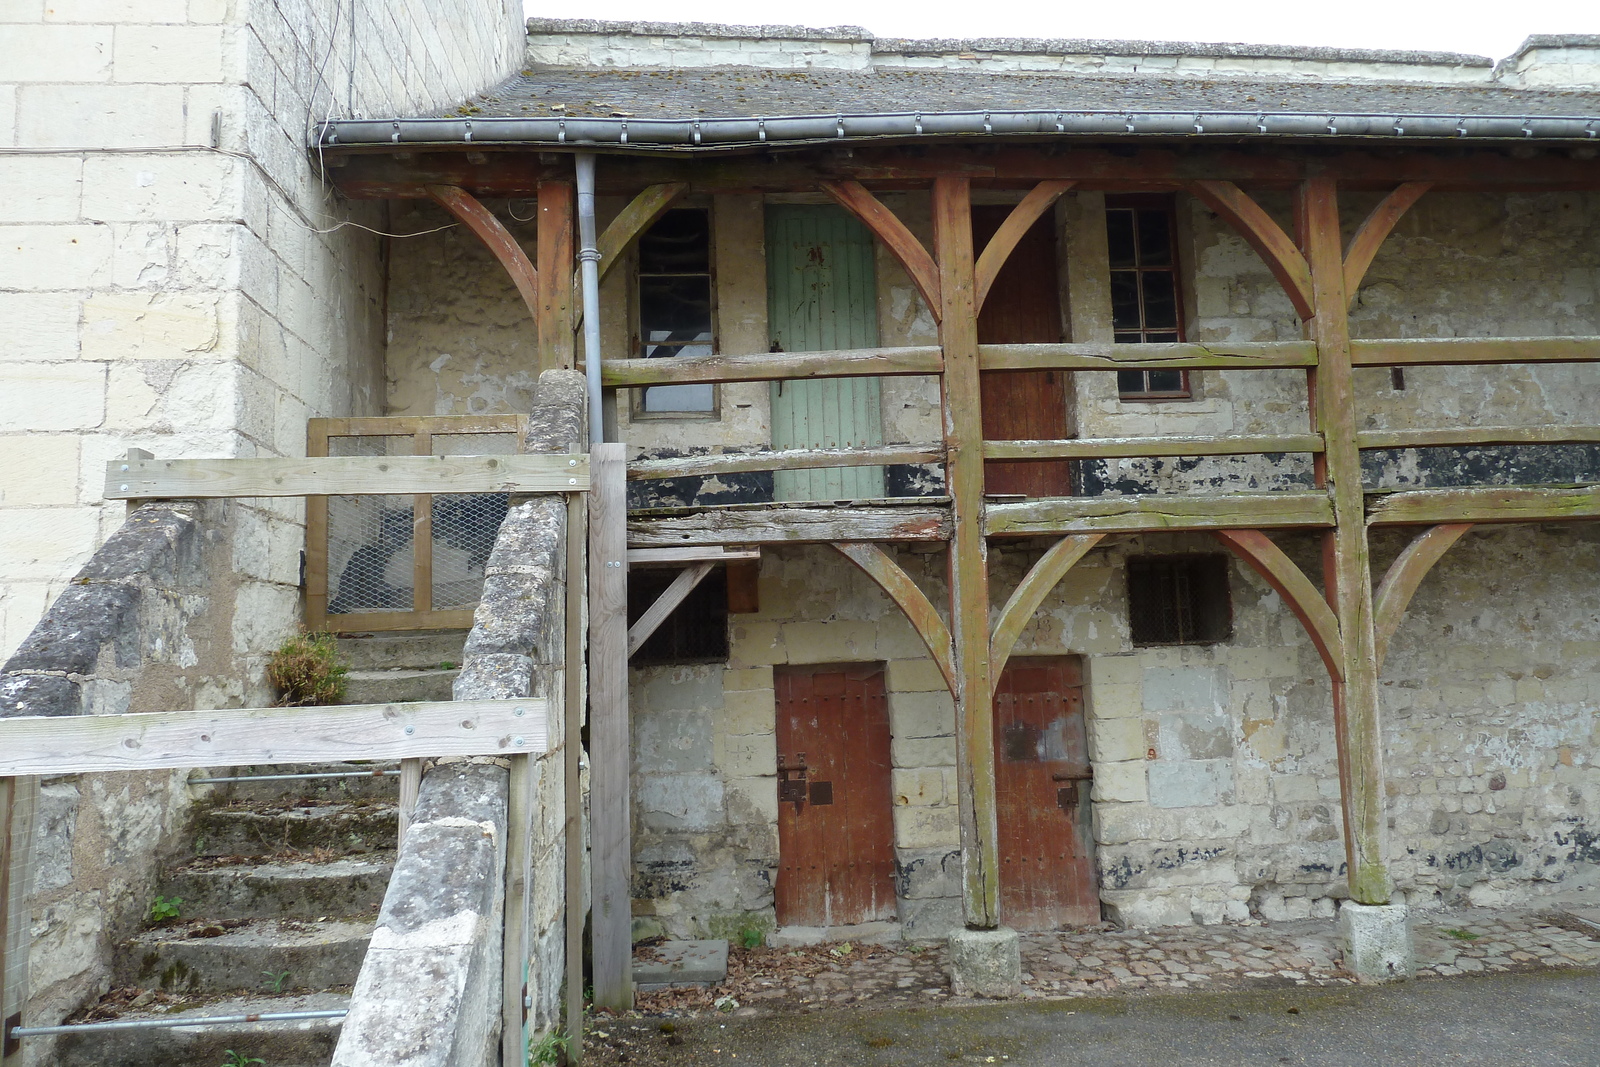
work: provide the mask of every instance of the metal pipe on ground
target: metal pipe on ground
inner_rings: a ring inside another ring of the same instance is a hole
[[[71,1034],[121,1031],[141,1029],[155,1029],[252,1023],[283,1022],[343,1018],[348,1014],[345,1008],[307,1011],[187,1018],[172,1018],[113,1021],[40,1027],[12,1027],[6,1036],[15,1039]]]

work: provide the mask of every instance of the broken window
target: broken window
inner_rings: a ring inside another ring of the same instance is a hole
[[[1217,554],[1131,557],[1127,564],[1130,629],[1134,646],[1217,643],[1231,637],[1232,623],[1228,556]]]
[[[716,567],[704,578],[658,627],[630,659],[631,666],[727,661],[729,653],[728,626],[728,589],[726,568]],[[679,574],[678,569],[638,569],[630,573],[628,584],[628,620],[631,627],[659,597]]]
[[[679,208],[668,211],[640,237],[638,244],[637,354],[644,358],[708,355],[714,352],[710,211],[702,208]],[[716,414],[717,390],[713,384],[655,385],[636,390],[634,415]]]
[[[1146,197],[1109,198],[1106,211],[1114,340],[1118,343],[1146,343],[1179,342],[1184,340],[1181,293],[1179,285],[1175,219],[1170,199]],[[1187,370],[1123,370],[1117,373],[1120,399],[1148,400],[1190,397],[1191,393]]]

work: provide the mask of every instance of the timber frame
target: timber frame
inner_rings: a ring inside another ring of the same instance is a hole
[[[1009,654],[1046,595],[1110,533],[1206,531],[1271,584],[1302,623],[1330,677],[1350,894],[1364,904],[1389,901],[1378,680],[1381,663],[1412,595],[1434,563],[1475,524],[1580,521],[1600,519],[1600,486],[1527,486],[1363,492],[1361,450],[1432,446],[1600,441],[1600,427],[1452,427],[1402,432],[1361,430],[1351,378],[1355,367],[1600,361],[1600,337],[1353,339],[1347,314],[1365,273],[1396,224],[1429,190],[1600,190],[1600,167],[1559,147],[1529,147],[1530,159],[1487,148],[1438,153],[1412,146],[1311,154],[1220,146],[1027,144],[1011,141],[978,147],[859,144],[838,152],[724,153],[691,158],[613,150],[599,162],[599,192],[634,197],[600,241],[603,271],[677,196],[721,192],[824,193],[859,219],[904,269],[938,324],[938,345],[844,351],[691,357],[668,360],[602,359],[604,387],[767,381],[804,377],[933,375],[940,381],[943,432],[940,441],[860,450],[797,449],[624,462],[619,445],[597,469],[592,506],[619,509],[623,480],[893,463],[944,463],[948,497],[641,510],[626,516],[626,545],[591,521],[591,641],[595,651],[638,644],[609,614],[622,610],[614,588],[633,553],[678,553],[683,594],[708,570],[711,554],[772,544],[828,543],[873,579],[903,611],[938,665],[956,702],[964,920],[979,929],[1000,925],[992,696]],[[1261,258],[1303,322],[1303,340],[1247,343],[979,345],[976,316],[1019,236],[1068,190],[1120,192],[1188,191],[1228,222]],[[1180,369],[1298,369],[1306,371],[1311,421],[1302,433],[985,442],[980,417],[981,371]],[[1271,493],[1197,493],[986,501],[984,460],[1268,454],[1310,455],[1315,488]],[[326,146],[337,185],[353,198],[433,196],[497,248],[497,232],[470,214],[469,198],[538,195],[571,172],[557,153],[465,153],[443,145],[411,150],[404,162],[379,150]],[[595,951],[597,1004],[628,1007],[626,677],[591,681],[596,794]],[[990,625],[989,543],[1022,536],[1054,538]],[[897,563],[891,545],[934,541],[949,546],[949,602],[937,606]],[[1022,197],[986,248],[973,248],[970,215],[974,189],[1018,191]],[[1374,590],[1367,531],[1387,524],[1425,528]],[[933,246],[925,246],[878,194],[916,189],[931,192]],[[1271,538],[1271,530],[1313,531],[1323,542],[1321,576],[1305,574]],[[1380,191],[1384,197],[1348,239],[1339,226],[1338,199],[1343,190]],[[1285,232],[1248,189],[1288,191],[1294,200],[1294,232]],[[571,365],[571,347],[544,347],[546,301],[539,309],[542,365]],[[555,266],[541,226],[536,292]],[[527,264],[508,254],[500,256],[527,299]],[[571,236],[551,238],[552,257]]]

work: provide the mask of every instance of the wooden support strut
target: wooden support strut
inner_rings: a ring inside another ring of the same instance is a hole
[[[648,186],[635,196],[606,227],[597,240],[597,247],[601,255],[598,270],[601,283],[621,263],[625,252],[688,188],[687,182],[667,182]]]
[[[1213,535],[1258,573],[1283,599],[1302,624],[1318,651],[1332,679],[1343,677],[1343,652],[1337,619],[1332,608],[1308,577],[1269,537],[1258,529],[1212,530]]]
[[[707,560],[691,564],[682,570],[652,604],[627,631],[627,651],[629,658],[639,650],[660,625],[687,597],[712,570],[715,564]]]
[[[994,628],[990,641],[990,672],[994,689],[998,688],[1000,678],[1016,642],[1044,599],[1072,567],[1104,538],[1106,534],[1092,533],[1065,536],[1052,546],[1028,572],[1006,603]]]
[[[880,545],[868,542],[834,543],[833,547],[868,575],[896,602],[924,643],[953,691],[956,684],[956,672],[952,654],[951,632],[927,596]]]
[[[574,330],[575,195],[573,183],[565,181],[543,181],[537,186],[537,290],[538,294],[536,373],[551,369],[570,369],[575,366],[576,346]]]
[[[538,322],[541,296],[538,285],[538,271],[515,238],[490,210],[473,196],[461,188],[445,185],[427,185],[426,191],[431,198],[476,235],[510,276],[533,318]]]
[[[1386,657],[1392,639],[1404,617],[1407,606],[1426,575],[1451,547],[1472,528],[1472,523],[1453,523],[1435,526],[1416,537],[1389,567],[1376,592],[1375,627],[1375,655],[1380,669]]]
[[[941,287],[944,279],[942,266],[936,266],[933,257],[903,222],[857,181],[823,181],[820,186],[841,205],[855,215],[879,238],[902,265],[918,288],[936,321],[942,318],[944,307],[941,296]],[[970,253],[970,236],[967,242]]]
[[[1305,256],[1278,224],[1252,199],[1230,181],[1195,181],[1188,184],[1189,191],[1229,222],[1260,256],[1284,290],[1301,319],[1311,319],[1315,308],[1311,272]]]
[[[1349,244],[1344,260],[1343,277],[1348,309],[1356,299],[1361,282],[1377,252],[1400,219],[1433,185],[1429,182],[1406,182],[1387,195],[1363,221]]]
[[[1015,207],[989,241],[976,261],[975,272],[975,306],[980,311],[1001,268],[1020,241],[1039,218],[1055,204],[1057,200],[1076,183],[1069,180],[1043,181],[1033,189]]]

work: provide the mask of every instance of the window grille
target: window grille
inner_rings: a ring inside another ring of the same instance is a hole
[[[717,567],[707,574],[685,599],[658,627],[630,659],[632,666],[726,661],[729,654],[728,625],[728,590],[726,568]],[[628,587],[628,619],[630,627],[650,607],[681,572],[670,569],[636,570],[630,573]]]
[[[1135,556],[1127,562],[1130,629],[1134,646],[1219,643],[1231,637],[1232,621],[1228,557],[1221,555]]]

